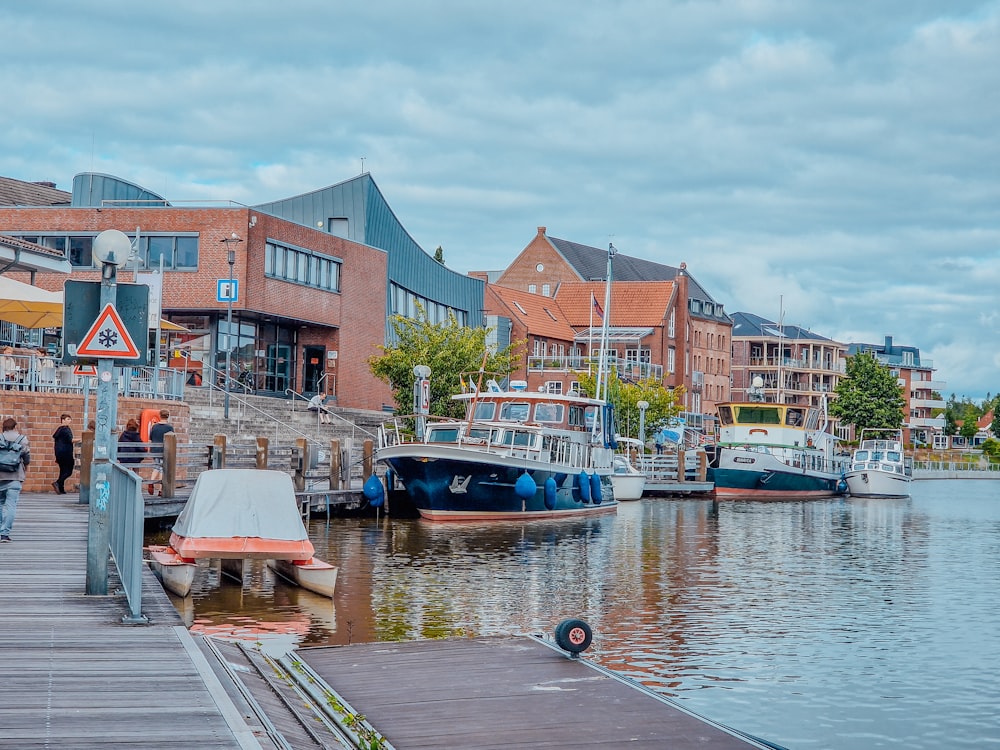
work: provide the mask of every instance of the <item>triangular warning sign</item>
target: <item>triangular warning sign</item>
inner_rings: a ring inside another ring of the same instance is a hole
[[[76,349],[76,355],[82,357],[110,357],[124,359],[137,359],[141,356],[113,304],[108,303],[103,309],[95,322]]]
[[[97,376],[98,374],[96,365],[78,365],[73,368],[73,374],[77,376]]]

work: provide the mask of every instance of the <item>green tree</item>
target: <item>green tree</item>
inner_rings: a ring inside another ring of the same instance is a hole
[[[678,400],[684,393],[683,386],[669,391],[655,378],[644,379],[634,383],[622,381],[618,376],[617,371],[611,370],[608,383],[608,401],[614,405],[620,434],[632,437],[637,437],[640,418],[639,401],[646,401],[649,405],[645,413],[644,429],[646,438],[650,437],[663,427],[667,426],[683,409]],[[596,374],[580,372],[578,376],[578,381],[584,393],[593,397],[596,385]]]
[[[978,431],[978,414],[976,409],[971,405],[966,409],[961,426],[958,433],[967,440],[967,444],[971,446],[973,440]]]
[[[837,398],[829,407],[830,414],[839,418],[845,423],[853,425],[858,433],[863,429],[898,429],[902,426],[904,401],[901,389],[889,368],[879,363],[872,354],[861,352],[847,359],[846,377],[839,381],[835,390]]]
[[[394,400],[399,411],[409,415],[413,410],[414,365],[426,365],[431,369],[430,382],[430,411],[431,415],[461,417],[465,412],[462,403],[450,400],[452,395],[461,391],[461,373],[479,370],[483,362],[488,330],[484,328],[471,328],[459,325],[452,314],[446,322],[434,324],[427,321],[423,309],[419,308],[419,319],[394,316],[389,319],[397,338],[394,345],[380,347],[384,353],[369,358],[368,364],[372,373],[392,388]],[[487,373],[508,373],[519,365],[520,357],[516,352],[524,342],[514,342],[505,349],[487,355],[484,368]]]
[[[1000,437],[1000,408],[994,405],[993,410],[993,418],[990,429],[995,437]]]
[[[435,251],[434,256],[434,260],[443,265],[444,265],[444,261],[443,248],[440,246],[438,246]]]

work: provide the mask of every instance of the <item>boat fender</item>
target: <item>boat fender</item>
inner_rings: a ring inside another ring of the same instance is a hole
[[[363,488],[363,493],[371,506],[377,508],[383,505],[385,498],[385,493],[382,484],[377,475],[373,474],[365,481]]]
[[[589,647],[592,641],[592,631],[589,625],[581,619],[572,618],[564,620],[557,625],[554,632],[556,643],[559,647],[568,652],[574,657]]]
[[[387,469],[385,476],[385,484],[387,491],[391,491],[395,489],[395,472],[391,469]]]
[[[538,488],[530,474],[526,470],[517,480],[515,484],[515,493],[524,500],[528,500],[534,496]]]
[[[602,503],[602,493],[601,480],[600,476],[595,473],[595,474],[590,475],[591,495],[592,502],[596,505]]]
[[[591,499],[589,475],[585,471],[581,471],[577,476],[577,484],[581,501],[584,503],[589,503]]]
[[[844,478],[841,478],[837,484],[837,491],[842,494],[847,492],[848,488],[848,484]]]
[[[554,510],[556,503],[556,480],[551,476],[545,479],[543,490],[543,496],[545,507],[549,510]]]

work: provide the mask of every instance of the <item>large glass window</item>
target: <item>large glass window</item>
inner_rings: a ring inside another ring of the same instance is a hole
[[[282,245],[270,240],[266,246],[264,271],[266,276],[335,292],[340,292],[340,270],[341,262],[337,259],[305,250]]]
[[[144,235],[140,234],[140,239],[135,250],[136,257],[129,260],[129,266],[136,264],[141,268],[159,269],[161,257],[164,269],[172,270],[181,269],[198,269],[198,236],[193,234],[189,235],[168,235],[164,234]],[[64,254],[74,268],[91,268],[95,266],[92,250],[95,235],[13,235]],[[130,234],[130,240],[135,241]]]

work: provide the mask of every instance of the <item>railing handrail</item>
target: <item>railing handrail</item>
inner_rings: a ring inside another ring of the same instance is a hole
[[[371,432],[325,407],[326,414],[350,426],[352,430],[352,439],[354,436],[354,432],[359,431],[372,438],[377,438],[376,433]],[[292,397],[293,403],[297,398],[307,402],[311,399],[291,388],[287,388],[284,393]]]

